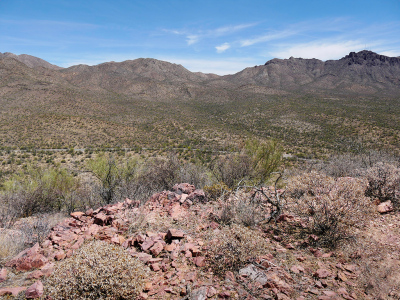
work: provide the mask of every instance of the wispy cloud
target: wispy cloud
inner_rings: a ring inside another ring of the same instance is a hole
[[[165,32],[170,33],[177,35],[183,35],[186,37],[186,41],[188,45],[192,45],[197,43],[201,40],[205,39],[214,38],[230,35],[242,30],[252,27],[257,25],[257,23],[252,23],[248,24],[242,24],[231,26],[225,26],[207,30],[191,30],[161,29]]]
[[[276,32],[270,33],[253,38],[240,41],[241,46],[244,47],[251,46],[255,44],[281,39],[289,37],[294,35],[298,32],[291,30],[283,30]]]
[[[217,53],[222,53],[227,50],[231,47],[229,43],[225,43],[223,44],[215,47],[217,51]]]

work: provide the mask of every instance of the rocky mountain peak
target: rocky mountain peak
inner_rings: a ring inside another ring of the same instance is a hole
[[[374,52],[367,50],[361,50],[363,51],[355,52],[351,52],[340,60],[341,61],[345,61],[350,65],[354,64],[363,65],[379,65],[383,64],[396,65],[396,64],[400,65],[400,58],[398,57],[390,57],[383,55],[378,54]]]

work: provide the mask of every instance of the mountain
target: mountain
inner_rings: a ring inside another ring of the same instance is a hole
[[[47,67],[40,59],[1,53],[0,66],[0,149],[6,147],[39,147],[44,148],[106,146],[179,147],[183,145],[198,149],[216,148],[220,150],[239,143],[245,138],[253,136],[260,138],[276,138],[294,153],[305,155],[338,149],[338,143],[353,144],[349,141],[363,137],[365,146],[400,149],[400,130],[398,117],[400,113],[400,58],[381,56],[369,51],[352,53],[338,60],[323,61],[315,59],[290,58],[270,60],[264,65],[244,69],[236,74],[223,76],[191,72],[180,65],[149,58],[143,58],[121,62],[108,62],[94,66],[80,65],[62,69]]]
[[[346,56],[338,60],[333,60],[323,61],[316,59],[288,58],[290,59],[273,59],[265,63],[265,65],[246,69],[233,75],[224,76],[226,80],[242,87],[247,85],[254,86],[260,86],[300,93],[314,93],[323,94],[323,93],[372,95],[380,93],[400,95],[400,59],[395,57],[389,57],[377,54],[373,52],[364,50],[357,53],[353,52]]]
[[[32,68],[43,67],[49,69],[55,70],[59,70],[63,68],[60,67],[52,64],[40,58],[25,54],[18,55],[11,53],[7,52],[3,53],[0,52],[0,60],[4,58],[13,58],[23,63],[29,67]]]

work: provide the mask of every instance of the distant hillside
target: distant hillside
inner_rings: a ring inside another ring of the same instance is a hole
[[[0,52],[0,59],[6,58],[12,58],[16,59],[31,68],[42,67],[49,69],[58,70],[62,69],[61,67],[51,64],[48,62],[42,59],[29,55],[26,54],[16,55],[12,53],[7,52],[3,53]]]
[[[370,51],[362,51],[357,53],[353,52],[346,56],[338,60],[329,60],[324,62],[317,59],[288,58],[290,59],[275,59],[268,61],[265,65],[248,68],[233,75],[223,77],[227,80],[238,85],[246,85],[261,86],[295,92],[306,93],[330,94],[332,93],[344,95],[347,94],[352,95],[356,94],[361,95],[383,94],[388,95],[400,95],[400,58],[383,56]]]
[[[339,60],[322,61],[315,59],[274,59],[261,66],[249,68],[232,75],[223,76],[191,72],[180,65],[154,59],[143,58],[121,62],[109,62],[94,66],[80,65],[62,69],[46,67],[42,60],[28,56],[29,60],[22,61],[25,56],[17,56],[9,53],[1,54],[0,65],[0,147],[91,147],[113,146],[171,147],[190,146],[195,149],[225,149],[236,145],[252,135],[263,139],[274,138],[280,140],[290,152],[310,156],[349,147],[361,140],[363,146],[381,148],[400,149],[400,97],[400,59],[387,57],[368,51],[362,51],[357,53],[352,53]]]

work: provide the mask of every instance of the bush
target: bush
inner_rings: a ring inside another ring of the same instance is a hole
[[[397,167],[391,164],[383,163],[378,163],[373,167],[366,170],[365,175],[368,181],[368,186],[366,190],[366,195],[370,197],[378,199],[382,202],[386,201],[391,200],[395,208],[399,208],[400,192],[400,168]]]
[[[232,271],[236,272],[248,263],[253,261],[258,256],[267,254],[270,250],[266,241],[262,236],[260,232],[235,224],[231,224],[233,225],[224,227],[222,229],[211,236],[211,241],[209,245],[208,256],[208,265],[217,276],[224,276],[227,271]]]
[[[232,189],[243,179],[250,177],[251,173],[251,164],[250,157],[244,154],[229,154],[225,156],[219,156],[211,165],[211,170],[214,176],[218,182],[225,184],[228,188]]]
[[[64,210],[71,211],[78,205],[79,198],[76,193],[80,190],[80,182],[77,178],[70,174],[65,169],[53,168],[45,170],[29,166],[26,172],[20,172],[15,174],[3,184],[3,191],[0,197],[4,206],[8,208],[11,214],[15,214],[16,218],[23,217],[27,217],[39,213],[45,213]]]
[[[222,182],[220,182],[209,186],[208,185],[203,188],[207,198],[208,199],[216,200],[222,196],[225,195],[229,194],[231,191],[228,186],[224,183]]]
[[[358,178],[352,178],[348,177],[335,179],[324,174],[313,171],[293,178],[289,183],[287,189],[287,194],[289,209],[302,218],[306,224],[305,231],[319,236],[318,243],[323,246],[334,247],[341,241],[352,237],[353,230],[357,226],[362,226],[364,221],[366,221],[370,212],[370,204],[368,200],[364,195],[367,184],[366,180]]]
[[[248,140],[245,146],[246,154],[250,157],[252,165],[252,181],[254,181],[254,184],[259,185],[265,183],[270,177],[273,172],[277,171],[282,162],[283,149],[277,142],[273,140],[266,142],[262,142],[255,140]]]
[[[62,261],[57,265],[55,270],[49,278],[44,283],[47,296],[51,296],[54,300],[61,299],[135,299],[143,289],[145,281],[148,275],[146,268],[142,262],[137,259],[130,256],[127,251],[118,246],[109,244],[101,241],[93,241],[84,245],[73,256]]]
[[[103,204],[110,204],[116,200],[118,191],[123,182],[129,181],[134,175],[136,171],[138,164],[136,160],[129,160],[125,163],[117,162],[112,155],[106,154],[103,153],[94,159],[90,159],[87,164],[90,171],[96,176],[99,181],[95,188],[102,200]]]

